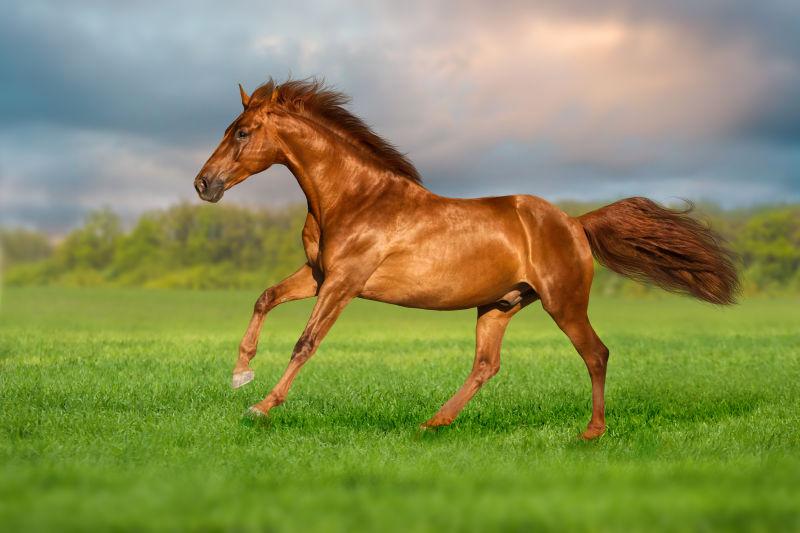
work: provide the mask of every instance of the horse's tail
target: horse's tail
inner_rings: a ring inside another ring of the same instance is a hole
[[[592,252],[597,261],[615,272],[640,281],[651,282],[669,291],[684,293],[715,304],[734,304],[739,288],[739,282],[734,264],[735,254],[726,247],[722,238],[705,225],[688,215],[692,208],[691,204],[684,210],[667,209],[646,198],[636,197],[622,200],[578,217],[588,238]]]

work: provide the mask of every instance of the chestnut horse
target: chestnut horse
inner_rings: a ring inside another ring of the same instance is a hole
[[[348,98],[314,80],[290,81],[277,85],[271,80],[249,95],[239,86],[244,111],[229,125],[220,143],[193,182],[201,199],[216,203],[228,189],[277,163],[285,165],[295,176],[307,199],[308,213],[301,236],[308,261],[293,274],[261,293],[241,343],[231,382],[236,389],[254,378],[250,365],[267,312],[282,303],[317,296],[314,308],[282,377],[268,395],[249,409],[252,416],[263,416],[282,403],[302,366],[309,360],[346,305],[357,297],[414,308],[445,310],[477,308],[476,351],[473,367],[463,386],[421,427],[432,428],[450,424],[473,396],[499,370],[501,342],[508,323],[515,314],[537,299],[571,341],[587,366],[592,386],[592,416],[582,436],[592,440],[605,432],[604,385],[609,352],[586,317],[595,258],[613,271],[717,304],[733,303],[738,284],[732,256],[715,234],[682,211],[669,210],[645,198],[627,198],[574,219],[541,198],[525,195],[472,199],[451,199],[427,191],[412,163],[343,106]]]

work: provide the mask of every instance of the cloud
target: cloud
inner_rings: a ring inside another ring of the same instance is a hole
[[[193,186],[194,175],[208,155],[203,151],[167,146],[158,140],[130,134],[110,135],[104,131],[66,129],[47,126],[34,126],[16,129],[13,136],[8,132],[0,132],[0,158],[8,163],[0,167],[3,177],[3,193],[0,197],[0,224],[31,226],[55,233],[59,233],[72,226],[90,210],[108,206],[129,222],[143,211],[164,208],[178,201],[197,201]],[[279,205],[302,201],[302,196],[288,171],[271,172],[250,179],[247,189],[231,190],[226,197],[235,202],[252,204],[255,197],[259,205]],[[54,152],[58,157],[46,157]]]
[[[0,180],[2,184],[0,223],[32,225],[58,231],[76,223],[85,211],[105,204],[131,217],[144,210],[194,198],[190,182],[239,108],[235,84],[241,80],[251,89],[269,76],[319,74],[353,96],[352,108],[414,159],[432,189],[443,194],[470,195],[532,193],[554,198],[606,198],[634,194],[710,197],[727,205],[800,198],[800,113],[794,101],[800,92],[800,6],[787,2],[663,2],[632,0],[513,2],[461,2],[457,5],[422,2],[376,4],[311,2],[278,7],[255,2],[220,3],[34,3],[17,0],[0,5]],[[285,171],[271,170],[230,191],[225,200],[273,203],[301,200],[299,191]]]

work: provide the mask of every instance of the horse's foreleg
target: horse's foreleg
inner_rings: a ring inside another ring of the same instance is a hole
[[[478,308],[478,319],[476,327],[476,352],[472,370],[462,386],[439,410],[434,416],[422,425],[424,429],[448,425],[454,420],[470,399],[474,396],[484,383],[491,379],[500,369],[500,355],[502,339],[508,323],[511,318],[523,305],[518,304],[510,310],[504,311],[493,306]]]
[[[277,284],[265,290],[255,303],[252,317],[240,344],[238,357],[233,372],[231,384],[233,388],[238,388],[252,381],[255,373],[250,369],[250,361],[255,357],[260,333],[267,313],[282,303],[311,297],[316,294],[318,285],[313,275],[311,267],[306,264],[293,274]]]
[[[357,290],[343,280],[326,279],[320,289],[318,298],[309,320],[293,351],[289,364],[283,375],[269,394],[260,402],[250,407],[250,414],[258,416],[266,415],[270,409],[283,403],[294,379],[302,367],[313,355],[321,342],[349,301],[358,294]]]

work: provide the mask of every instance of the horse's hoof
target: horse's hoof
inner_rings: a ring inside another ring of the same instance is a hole
[[[253,405],[244,412],[241,420],[242,424],[248,427],[259,426],[264,425],[269,423],[270,419],[267,414],[260,410],[254,405]]]
[[[435,416],[434,417],[425,422],[421,424],[420,429],[429,430],[434,430],[445,427],[449,426],[453,423],[454,419],[450,418]]]
[[[264,412],[259,409],[254,405],[248,408],[245,412],[243,416],[250,419],[265,419],[268,415]]]
[[[242,415],[242,420],[246,421],[250,423],[257,422],[263,422],[269,419],[266,413],[254,405],[251,405]]]
[[[605,426],[601,427],[588,427],[580,436],[580,438],[586,441],[593,440],[597,439],[603,436],[606,432],[606,427]]]
[[[234,373],[232,377],[231,386],[234,390],[235,389],[239,388],[253,381],[254,377],[254,371],[250,370]]]
[[[415,436],[416,440],[424,439],[437,434],[436,427],[429,426],[425,424],[421,424],[417,429]]]

